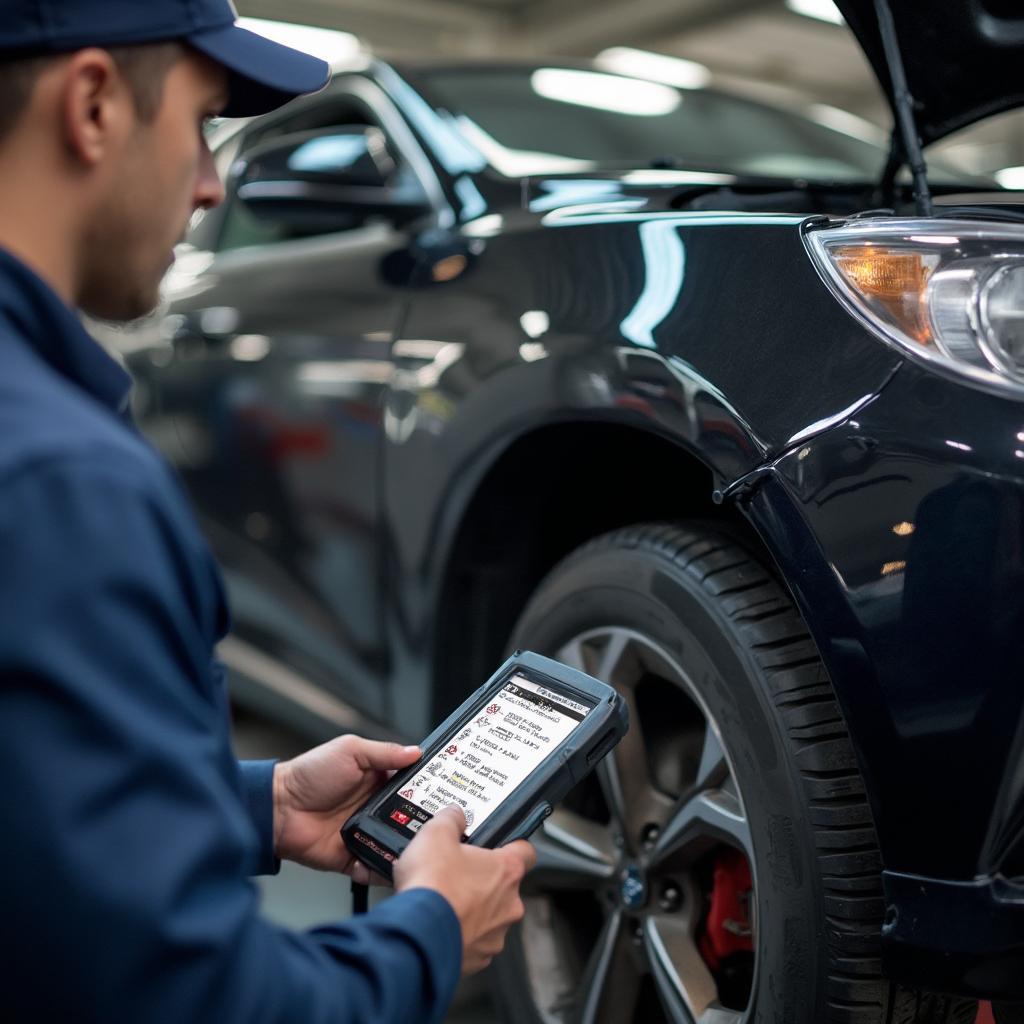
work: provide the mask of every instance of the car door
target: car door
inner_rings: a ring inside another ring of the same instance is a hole
[[[313,101],[295,105],[277,118],[258,120],[223,144],[216,158],[226,169],[227,198],[221,209],[195,223],[186,252],[167,283],[171,306],[159,329],[160,343],[133,362],[147,364],[141,424],[180,468],[226,574],[238,640],[373,716],[382,712],[385,663],[378,540],[378,471],[383,392],[391,376],[390,348],[405,301],[404,279],[387,268],[402,263],[411,232],[433,216],[411,161],[381,124],[394,121],[368,81],[355,77]],[[394,162],[393,178],[403,189],[423,192],[422,216],[402,224],[378,213],[341,231],[328,223],[296,231],[255,215],[236,190],[250,154],[276,139],[360,125],[381,128]]]

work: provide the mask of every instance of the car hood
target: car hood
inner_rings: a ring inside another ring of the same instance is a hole
[[[926,145],[980,119],[1024,103],[1024,6],[1017,0],[889,0],[922,143]],[[860,43],[892,105],[893,92],[873,0],[835,0],[838,7]]]

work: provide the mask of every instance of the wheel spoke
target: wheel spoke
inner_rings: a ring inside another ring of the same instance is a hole
[[[629,715],[629,730],[610,756],[603,759],[596,772],[610,814],[628,849],[635,853],[639,849],[641,833],[648,824],[661,825],[672,804],[654,788],[651,780],[643,729],[635,694],[635,685],[647,673],[634,634],[624,629],[612,628],[570,641],[557,652],[558,659],[591,674],[615,687],[626,704]]]
[[[601,654],[596,673],[598,678],[612,685],[616,683],[615,674],[623,659],[630,642],[630,637],[625,631],[616,629],[610,632],[607,642]],[[627,681],[631,689],[632,679]]]
[[[651,820],[653,799],[654,795],[650,783],[642,728],[633,691],[624,689],[621,693],[626,703],[629,713],[629,729],[612,753],[600,763],[597,776],[611,815],[632,848],[637,844],[644,825]]]
[[[579,638],[574,638],[556,652],[555,659],[590,675],[596,675],[597,669],[597,664],[591,647]]]
[[[723,745],[717,729],[712,720],[708,718],[705,724],[705,734],[700,763],[698,769],[695,785],[696,789],[704,790],[721,785],[729,774],[729,770]]]
[[[593,889],[612,876],[614,869],[614,852],[607,828],[587,820],[563,808],[558,808],[531,838],[538,855],[537,863],[524,884],[528,891],[559,889]]]
[[[722,1007],[709,1007],[699,1019],[698,1024],[742,1024],[744,1017],[744,1013]]]
[[[670,817],[652,853],[652,864],[659,864],[676,853],[692,845],[697,856],[709,846],[719,841],[729,842],[741,850],[750,864],[754,863],[750,828],[738,798],[722,788],[695,792],[683,799]]]
[[[616,1024],[633,1020],[640,982],[640,977],[629,948],[631,941],[627,923],[620,912],[616,911],[607,918],[592,952],[578,990],[581,998],[576,1024]]]
[[[644,737],[634,692],[623,687],[620,691],[628,707],[630,724],[629,730],[610,755],[601,762],[598,768],[597,777],[613,820],[621,831],[630,850],[637,851],[645,826],[651,823],[661,825],[671,805],[667,798],[656,792],[651,784]]]
[[[617,854],[610,833],[609,827],[590,820],[563,807],[559,807],[551,814],[542,827],[541,831],[567,848],[574,850],[591,860],[610,867],[615,865]]]
[[[715,980],[700,954],[692,937],[690,922],[684,917],[655,916],[648,919],[644,929],[644,943],[659,997],[669,1018],[678,1024],[740,1024],[741,1015],[718,1005],[718,990]]]

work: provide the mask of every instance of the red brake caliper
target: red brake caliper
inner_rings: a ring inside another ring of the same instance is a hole
[[[752,895],[752,878],[747,860],[738,850],[726,849],[716,858],[709,912],[699,944],[700,951],[705,961],[712,970],[718,970],[724,960],[734,953],[753,950],[750,910]]]

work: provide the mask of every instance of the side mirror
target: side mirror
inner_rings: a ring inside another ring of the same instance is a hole
[[[236,196],[258,217],[280,223],[294,230],[321,232],[355,227],[376,215],[402,224],[428,210],[428,199],[414,177],[399,174],[380,129],[356,126],[304,132],[278,138],[251,151],[236,170],[238,181]]]

